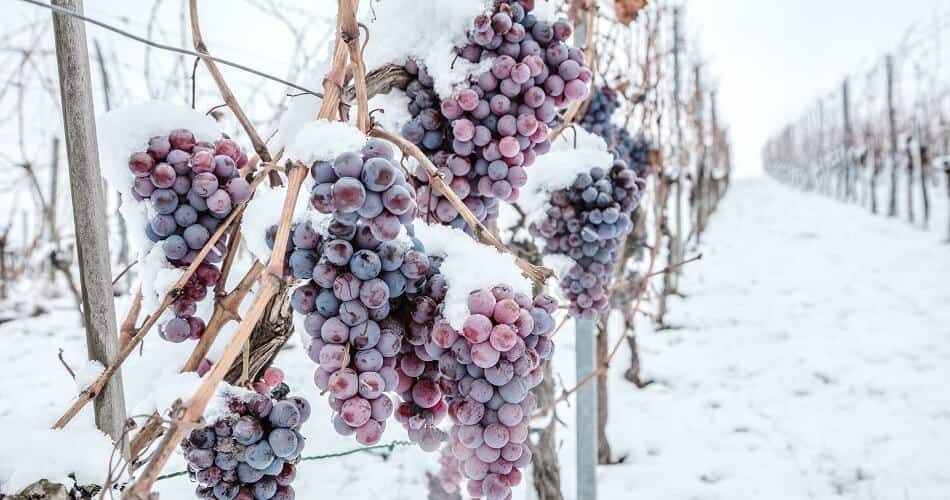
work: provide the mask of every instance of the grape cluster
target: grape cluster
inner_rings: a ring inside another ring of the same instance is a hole
[[[396,408],[395,417],[405,428],[410,439],[426,451],[435,451],[446,438],[446,434],[437,427],[448,413],[447,399],[455,394],[455,379],[457,363],[453,363],[452,354],[435,344],[430,333],[437,321],[442,322],[439,313],[447,291],[447,284],[443,275],[439,273],[441,259],[430,256],[430,266],[425,286],[411,298],[407,310],[408,327],[396,368],[399,379],[397,391],[402,401]]]
[[[403,229],[414,219],[416,208],[413,191],[407,185],[405,173],[393,162],[393,150],[388,143],[372,139],[358,152],[346,152],[329,162],[316,162],[310,169],[316,183],[311,198],[312,208],[331,216],[322,234],[306,221],[294,226],[289,247],[288,266],[293,277],[304,281],[292,292],[291,305],[296,312],[305,316],[304,328],[310,338],[308,355],[319,365],[314,375],[316,386],[330,394],[329,403],[334,412],[333,426],[341,435],[354,435],[359,444],[377,444],[394,409],[394,401],[385,393],[397,390],[402,379],[398,373],[398,357],[402,352],[406,323],[400,319],[410,297],[423,289],[429,269],[429,260],[420,242],[403,234]],[[274,237],[268,234],[268,243],[272,245]]]
[[[459,333],[446,323],[437,323],[431,333],[434,344],[452,353],[453,357],[444,357],[455,370],[440,367],[444,373],[456,372],[456,393],[449,405],[449,414],[453,421],[448,445],[464,477],[468,479],[467,490],[472,497],[500,500],[510,498],[511,488],[521,482],[521,469],[530,463],[531,453],[525,442],[528,435],[528,422],[537,405],[535,397],[529,391],[543,380],[543,364],[553,356],[554,346],[550,337],[555,328],[552,314],[557,308],[556,299],[542,294],[533,300],[526,295],[513,292],[509,286],[501,285],[491,289],[472,292],[468,298],[469,315]],[[454,476],[445,472],[448,489]]]
[[[527,179],[526,168],[549,149],[548,131],[558,118],[557,110],[587,95],[591,72],[586,66],[583,52],[564,43],[572,34],[571,25],[563,19],[553,23],[537,20],[533,14],[534,0],[497,0],[492,13],[477,16],[468,36],[468,43],[459,50],[459,56],[473,63],[490,61],[490,69],[472,78],[468,85],[443,98],[436,94],[432,77],[423,65],[410,60],[405,67],[412,77],[406,91],[411,100],[409,110],[413,118],[403,129],[404,138],[422,147],[448,183],[481,222],[496,218],[498,200],[514,202]],[[427,173],[420,167],[413,173],[417,180],[417,202],[427,218],[465,230],[465,225],[457,211],[429,181]]]
[[[610,169],[595,167],[588,173],[579,173],[571,186],[554,192],[544,219],[529,226],[529,233],[544,240],[543,254],[565,254],[576,263],[561,280],[561,286],[571,303],[569,311],[572,316],[595,320],[609,308],[608,289],[612,281],[614,268],[625,237],[632,228],[631,213],[638,207],[642,186],[636,174],[621,160],[616,160]]]
[[[166,135],[151,138],[145,151],[135,152],[130,156],[128,166],[134,176],[132,194],[139,201],[148,201],[150,218],[145,229],[146,236],[153,242],[161,244],[165,257],[172,265],[182,268],[190,265],[224,219],[228,217],[235,206],[248,200],[251,193],[251,186],[238,173],[249,160],[235,141],[224,138],[213,143],[198,141],[189,130],[177,129]],[[196,304],[206,297],[208,287],[214,286],[220,278],[220,273],[215,264],[220,262],[226,250],[226,243],[223,237],[208,254],[184,287],[183,293],[173,304],[174,317],[161,326],[161,337],[174,343],[200,337],[205,327],[204,321],[195,316]]]
[[[373,237],[370,225],[359,220],[353,237],[328,239],[322,243],[308,269],[301,265],[294,266],[295,277],[309,280],[292,292],[292,306],[296,312],[305,315],[304,328],[310,337],[309,356],[319,365],[314,376],[316,385],[330,394],[329,403],[335,414],[332,425],[343,435],[355,434],[356,440],[365,446],[378,442],[385,427],[385,421],[393,412],[393,401],[385,393],[396,389],[399,379],[396,370],[396,358],[402,347],[404,332],[402,324],[394,319],[391,308],[424,281],[429,261],[424,253],[406,246],[403,241],[381,242]]]
[[[646,178],[648,174],[648,160],[650,144],[642,135],[633,136],[627,129],[612,122],[611,119],[617,109],[621,107],[618,91],[605,86],[595,90],[587,110],[580,123],[584,129],[603,138],[618,159],[622,160],[641,178]]]
[[[428,500],[462,500],[460,492],[460,487],[462,478],[460,461],[453,455],[450,447],[444,446],[440,449],[439,464],[439,469],[437,474],[427,472],[428,486]]]
[[[381,241],[390,241],[397,237],[403,224],[410,224],[415,217],[417,209],[411,186],[407,182],[405,174],[393,161],[393,148],[386,142],[376,139],[370,139],[360,152],[343,153],[331,162],[318,162],[311,167],[311,174],[315,182],[311,198],[311,205],[321,213],[332,214],[336,223],[352,227],[358,219],[363,220],[375,238]]]
[[[295,492],[291,485],[296,475],[296,466],[306,441],[299,432],[300,426],[310,417],[310,406],[306,399],[299,396],[288,397],[289,387],[283,383],[283,373],[272,367],[265,372],[264,379],[255,385],[256,393],[230,395],[227,402],[228,414],[207,426],[194,429],[181,444],[192,480],[198,483],[196,494],[198,498],[222,500],[294,500]]]

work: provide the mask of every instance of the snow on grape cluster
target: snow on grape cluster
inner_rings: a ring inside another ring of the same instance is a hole
[[[627,129],[614,123],[611,119],[615,112],[621,105],[618,91],[605,86],[595,90],[585,114],[580,123],[583,128],[603,138],[609,147],[614,153],[616,158],[623,160],[640,178],[645,178],[649,175],[648,162],[650,143],[641,135],[634,136]]]
[[[229,216],[235,206],[248,200],[251,188],[238,172],[249,160],[234,140],[223,138],[213,143],[197,141],[193,132],[177,128],[166,135],[151,137],[145,150],[132,153],[127,164],[134,177],[131,194],[138,200],[148,202],[149,221],[145,228],[146,235],[153,243],[160,244],[165,257],[171,265],[181,268],[189,266],[223,220]],[[161,338],[175,343],[200,337],[204,331],[205,322],[195,315],[197,306],[207,295],[207,288],[214,286],[221,277],[217,266],[226,250],[226,241],[222,237],[194,273],[172,306],[175,317],[165,322],[160,329]]]
[[[194,429],[181,443],[191,479],[198,483],[196,494],[198,498],[250,500],[258,499],[293,500],[296,493],[291,485],[296,475],[296,467],[306,440],[299,432],[300,426],[310,417],[310,404],[301,396],[288,396],[290,389],[283,381],[283,372],[271,367],[265,373],[263,380],[255,385],[259,392],[232,394],[227,396],[225,414],[206,426]]]
[[[609,289],[623,243],[632,226],[631,213],[638,207],[642,186],[636,174],[621,160],[616,160],[609,170],[599,167],[578,174],[571,186],[552,193],[549,206],[542,220],[532,223],[529,228],[532,236],[544,239],[543,253],[567,255],[575,263],[561,281],[561,288],[571,303],[569,311],[572,316],[595,320],[609,308]]]
[[[591,72],[586,66],[583,52],[564,43],[572,34],[571,25],[563,19],[553,23],[537,20],[533,14],[534,0],[498,0],[492,13],[477,16],[468,36],[468,44],[459,50],[459,56],[473,63],[485,62],[489,69],[472,78],[469,85],[442,99],[435,91],[433,78],[422,64],[409,60],[405,69],[413,76],[405,91],[410,99],[409,110],[414,119],[403,127],[403,135],[426,152],[448,183],[480,221],[491,221],[497,216],[498,200],[514,202],[527,179],[526,168],[533,164],[537,155],[543,154],[551,147],[548,139],[549,127],[556,123],[558,110],[587,95]],[[419,167],[414,174],[417,180],[416,198],[426,219],[464,229],[465,224],[455,208],[429,182],[428,175]]]

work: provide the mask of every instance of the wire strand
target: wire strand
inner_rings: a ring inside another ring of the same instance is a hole
[[[19,0],[22,2],[48,9],[54,12],[76,18],[146,45],[159,49],[209,60],[250,73],[263,78],[286,85],[294,89],[322,98],[323,94],[280,78],[232,61],[186,49],[164,44],[145,38],[98,20],[86,16],[73,10],[41,2],[37,0]]]
[[[304,457],[300,458],[300,462],[320,460],[332,458],[338,458],[363,452],[368,452],[379,449],[384,449],[391,454],[397,446],[409,446],[414,443],[402,440],[397,440],[389,443],[352,449],[340,452]],[[159,481],[185,475],[187,471],[174,472],[156,477],[156,481]]]

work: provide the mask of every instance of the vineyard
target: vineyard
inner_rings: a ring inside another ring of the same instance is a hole
[[[930,22],[908,29],[900,44],[892,51],[879,56],[860,70],[845,76],[839,88],[817,100],[796,122],[788,125],[767,144],[763,152],[763,162],[772,176],[799,189],[818,192],[844,202],[864,206],[871,214],[901,218],[924,229],[935,230],[950,241],[950,134],[946,110],[950,78],[942,65],[942,47],[946,34],[946,14],[942,13]]]
[[[948,323],[945,249],[919,233],[875,219],[857,220],[854,209],[762,179],[736,179],[732,140],[714,62],[689,24],[689,5],[669,0],[341,0],[314,5],[284,0],[180,1],[111,2],[8,0],[18,22],[0,36],[1,139],[0,228],[0,334],[8,348],[0,357],[12,382],[0,390],[0,498],[16,499],[383,499],[810,498],[937,498],[946,486],[939,455],[948,442],[931,419],[945,419],[949,400],[932,392],[931,377],[946,376],[950,354],[936,333]],[[950,182],[938,75],[924,74],[934,50],[927,38],[868,74],[866,89],[849,77],[839,93],[765,145],[764,168],[776,180],[928,226],[944,225]],[[825,443],[825,436],[850,429],[853,411],[869,417],[848,438]],[[925,453],[912,473],[898,469]],[[900,77],[914,64],[915,86]],[[881,380],[875,369],[902,374]]]

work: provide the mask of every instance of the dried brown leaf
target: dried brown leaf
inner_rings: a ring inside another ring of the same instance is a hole
[[[615,10],[618,21],[626,25],[630,24],[636,20],[640,11],[644,9],[648,4],[648,0],[615,0]]]

